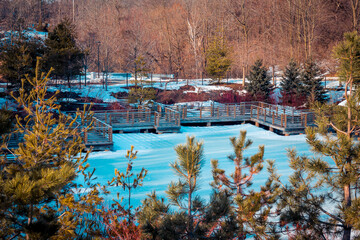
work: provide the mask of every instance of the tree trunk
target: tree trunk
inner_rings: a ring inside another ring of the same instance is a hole
[[[188,233],[188,239],[192,239],[193,233],[193,221],[191,212],[192,206],[192,189],[190,188],[188,195],[188,227],[187,225]],[[192,183],[190,182],[189,182],[190,184]]]
[[[243,80],[242,85],[245,86],[245,64],[243,67]]]

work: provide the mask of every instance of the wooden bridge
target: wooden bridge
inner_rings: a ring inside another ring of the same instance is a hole
[[[179,132],[182,125],[205,125],[209,126],[213,124],[231,124],[247,122],[253,123],[257,126],[263,127],[271,131],[286,135],[303,133],[307,126],[314,124],[314,113],[304,110],[298,110],[294,108],[285,106],[274,105],[261,102],[244,102],[235,104],[222,104],[216,103],[209,106],[199,106],[187,104],[183,105],[168,105],[154,104],[153,108],[143,107],[139,107],[136,109],[130,109],[115,111],[111,111],[95,112],[90,122],[93,124],[91,128],[85,131],[87,123],[83,124],[80,131],[84,140],[86,148],[92,148],[95,150],[102,150],[111,149],[113,145],[112,135],[114,131],[121,132],[146,132],[151,131],[159,133],[172,132]],[[16,139],[11,139],[9,147],[16,147],[23,138],[19,137]]]
[[[179,105],[167,105],[155,104],[152,109],[145,107],[140,107],[136,109],[117,111],[97,112],[93,115],[100,121],[111,126],[113,131],[124,132],[154,131],[158,133],[171,132],[179,132],[182,125],[204,125],[247,122],[253,123],[257,126],[261,126],[278,133],[286,135],[303,133],[306,127],[314,123],[314,113],[304,110],[298,110],[294,108],[285,106],[274,105],[261,102],[244,102],[236,104],[220,104],[216,103],[209,106]]]

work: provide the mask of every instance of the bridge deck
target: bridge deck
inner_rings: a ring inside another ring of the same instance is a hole
[[[216,123],[251,122],[258,126],[263,126],[272,131],[287,135],[303,133],[307,126],[314,123],[314,113],[289,107],[268,104],[260,102],[244,102],[237,104],[219,104],[208,106],[197,106],[187,105],[177,106],[173,105],[169,106],[156,104],[153,109],[142,107],[135,109],[122,111],[100,112],[95,112],[92,119],[93,125],[91,129],[84,130],[86,126],[82,126],[82,135],[86,148],[92,148],[95,150],[102,150],[111,149],[113,145],[113,141],[112,137],[113,131],[127,132],[154,131],[158,133],[171,132],[179,132],[182,125],[190,124],[195,125],[205,124],[210,125]],[[10,146],[16,148],[22,140],[21,136],[10,140]]]
[[[95,113],[95,116],[102,121],[112,126],[114,131],[127,132],[132,132],[152,130],[159,133],[166,132],[176,132],[180,131],[181,125],[192,124],[192,125],[203,124],[210,125],[214,123],[251,122],[258,126],[262,125],[268,128],[272,131],[276,131],[282,134],[296,134],[303,133],[306,127],[314,122],[314,116],[312,112],[301,110],[296,110],[295,108],[268,104],[260,102],[245,102],[238,104],[220,104],[209,106],[200,106],[182,105],[182,106],[168,105],[170,106],[157,104],[154,110],[144,107],[138,109],[125,111],[101,112]]]

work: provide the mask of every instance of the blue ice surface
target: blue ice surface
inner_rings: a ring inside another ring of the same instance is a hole
[[[245,152],[245,156],[250,156],[258,152],[258,145],[265,145],[265,159],[275,160],[277,171],[283,181],[287,183],[287,178],[292,172],[288,164],[288,159],[286,155],[288,148],[296,148],[298,154],[304,154],[313,155],[310,151],[308,145],[305,140],[305,135],[281,136],[269,131],[254,126],[249,124],[242,125],[199,127],[181,127],[181,133],[157,134],[143,133],[114,134],[114,151],[100,152],[91,153],[89,160],[90,166],[96,168],[95,174],[98,178],[98,181],[104,184],[114,176],[114,169],[125,172],[127,167],[126,152],[133,144],[138,153],[138,158],[134,160],[133,169],[134,173],[140,172],[141,168],[145,168],[149,171],[142,187],[138,187],[132,194],[132,205],[139,206],[144,198],[153,191],[156,191],[158,195],[164,197],[169,183],[178,179],[169,165],[176,160],[175,145],[186,143],[186,136],[195,136],[197,140],[203,141],[204,145],[205,161],[201,174],[199,195],[205,199],[209,199],[212,190],[209,184],[212,180],[211,165],[211,159],[218,159],[220,168],[225,169],[227,174],[233,173],[234,168],[234,164],[226,157],[233,153],[229,138],[234,136],[238,137],[241,130],[247,130],[247,137],[253,141],[252,146]],[[254,177],[252,188],[257,189],[264,184],[268,176],[265,165],[263,171]],[[126,197],[127,193],[119,186],[110,188],[112,192],[107,198],[108,201],[116,197],[117,191],[122,196]]]

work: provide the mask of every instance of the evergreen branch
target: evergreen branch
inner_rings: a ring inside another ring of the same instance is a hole
[[[332,214],[327,211],[322,207],[319,205],[320,206],[315,206],[317,207],[324,213],[335,220],[336,220],[344,225],[346,225],[346,224],[343,220],[336,216]],[[309,190],[308,192],[313,199],[315,199],[314,195],[310,192],[310,189],[307,190]]]
[[[341,130],[333,124],[334,123],[330,121],[330,125],[338,132],[343,133],[341,134],[347,135],[347,133],[346,132]]]

